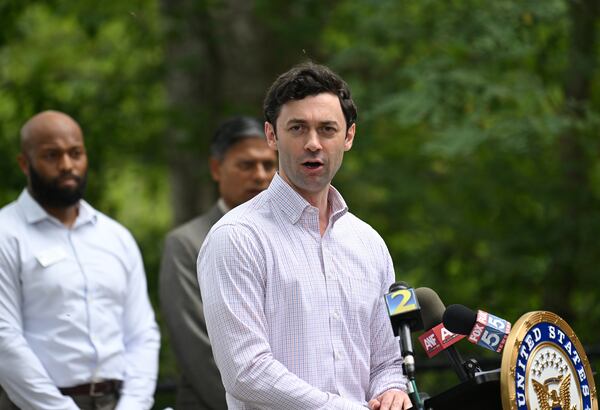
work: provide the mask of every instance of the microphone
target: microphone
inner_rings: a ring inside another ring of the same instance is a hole
[[[396,282],[390,286],[389,293],[385,294],[384,298],[395,336],[399,336],[404,362],[403,366],[406,374],[409,379],[414,378],[415,367],[414,354],[411,336],[411,331],[415,331],[423,329],[423,325],[420,306],[414,289],[404,282]]]
[[[402,355],[403,357],[403,369],[409,381],[408,386],[408,394],[416,409],[422,409],[422,401],[419,394],[415,379],[415,363],[411,335],[411,331],[421,330],[423,327],[419,303],[414,289],[404,282],[396,282],[390,286],[388,293],[384,295],[384,299],[388,312],[395,336],[399,336]]]
[[[445,328],[444,323],[441,323],[426,331],[420,336],[418,338],[428,357],[431,358],[465,337],[465,335],[461,335],[451,332]]]
[[[429,288],[424,287],[416,288],[416,295],[421,307],[421,312],[424,326],[427,330],[419,339],[428,356],[432,357],[442,351],[445,351],[453,369],[462,382],[467,381],[469,377],[463,365],[463,361],[459,353],[453,345],[463,337],[450,335],[442,322],[442,317],[446,308],[436,292]]]
[[[467,340],[472,343],[498,353],[503,349],[511,329],[511,325],[508,321],[480,310],[476,312],[463,305],[457,304],[449,305],[443,315],[443,322],[447,329],[453,332],[463,335],[468,335]]]

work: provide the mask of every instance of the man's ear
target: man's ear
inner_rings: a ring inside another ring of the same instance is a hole
[[[349,151],[351,149],[353,142],[355,134],[356,129],[356,125],[354,122],[347,131],[346,134],[344,144],[344,149],[345,151]]]
[[[218,182],[220,179],[220,175],[221,161],[211,157],[209,160],[209,167],[211,175],[214,181]]]
[[[277,138],[274,127],[271,123],[267,121],[264,125],[264,130],[267,141],[268,146],[273,150],[277,151]]]
[[[23,173],[27,176],[29,176],[29,161],[26,156],[22,153],[21,153],[17,155],[17,160],[20,168]]]

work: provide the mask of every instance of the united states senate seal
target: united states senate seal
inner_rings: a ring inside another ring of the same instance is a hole
[[[569,325],[556,314],[545,311],[537,311],[525,314],[517,321],[508,337],[502,358],[501,373],[501,387],[503,410],[598,410],[597,393],[590,365],[582,345]]]

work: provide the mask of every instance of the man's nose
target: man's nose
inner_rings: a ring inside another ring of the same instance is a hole
[[[69,154],[68,153],[64,153],[60,158],[59,163],[59,169],[62,171],[69,171],[73,169],[73,160]]]
[[[255,179],[262,182],[268,180],[269,176],[269,174],[267,170],[264,165],[265,164],[259,163],[258,163],[255,170]]]
[[[306,150],[314,152],[322,149],[317,131],[315,130],[310,130],[307,135],[307,139],[304,147]]]

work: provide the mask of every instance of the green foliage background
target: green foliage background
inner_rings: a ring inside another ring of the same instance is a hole
[[[335,180],[354,212],[374,226],[384,237],[395,261],[398,278],[415,285],[435,288],[446,304],[459,303],[492,311],[514,322],[523,312],[546,309],[564,315],[587,346],[600,343],[595,327],[600,323],[598,298],[600,255],[597,233],[600,229],[600,74],[597,57],[600,53],[598,9],[590,11],[596,33],[587,39],[591,47],[581,71],[573,70],[573,28],[578,22],[567,1],[474,0],[401,2],[390,0],[338,0],[334,2],[298,1],[285,6],[275,0],[255,0],[256,17],[276,38],[270,59],[276,61],[284,48],[296,52],[298,62],[309,56],[338,70],[352,87],[359,108],[358,139]],[[156,0],[110,1],[40,1],[0,1],[0,146],[2,185],[0,189],[0,205],[14,200],[25,183],[16,165],[19,128],[32,114],[48,108],[69,112],[84,128],[90,159],[89,201],[130,228],[142,247],[154,303],[162,238],[171,225],[165,132],[170,119],[165,84],[165,21]],[[587,78],[583,99],[568,94],[569,81],[578,75]],[[172,378],[177,373],[166,348],[162,350],[161,377]],[[225,7],[222,1],[203,3],[206,8]],[[199,153],[205,156],[205,141],[198,141]],[[304,49],[306,40],[312,38],[313,49]],[[207,162],[198,157],[198,168]]]
[[[332,52],[332,64],[342,70],[353,86],[362,110],[359,137],[339,179],[353,207],[382,232],[392,252],[399,271],[413,283],[428,284],[452,301],[482,305],[511,317],[529,309],[543,308],[542,293],[533,291],[543,287],[552,261],[563,247],[572,248],[560,234],[571,227],[578,230],[577,254],[571,257],[577,277],[562,277],[563,282],[575,281],[577,301],[564,300],[580,316],[599,318],[600,308],[595,302],[598,254],[594,233],[598,227],[598,157],[599,117],[598,70],[594,74],[592,98],[584,104],[582,117],[572,116],[562,88],[567,64],[568,12],[565,1],[548,1],[543,3],[513,2],[448,2],[425,1],[400,7],[396,2],[347,3],[325,37]],[[561,210],[573,198],[565,197],[561,136],[569,130],[575,130],[574,140],[585,149],[579,165],[586,173],[575,193],[585,205],[571,220]]]

